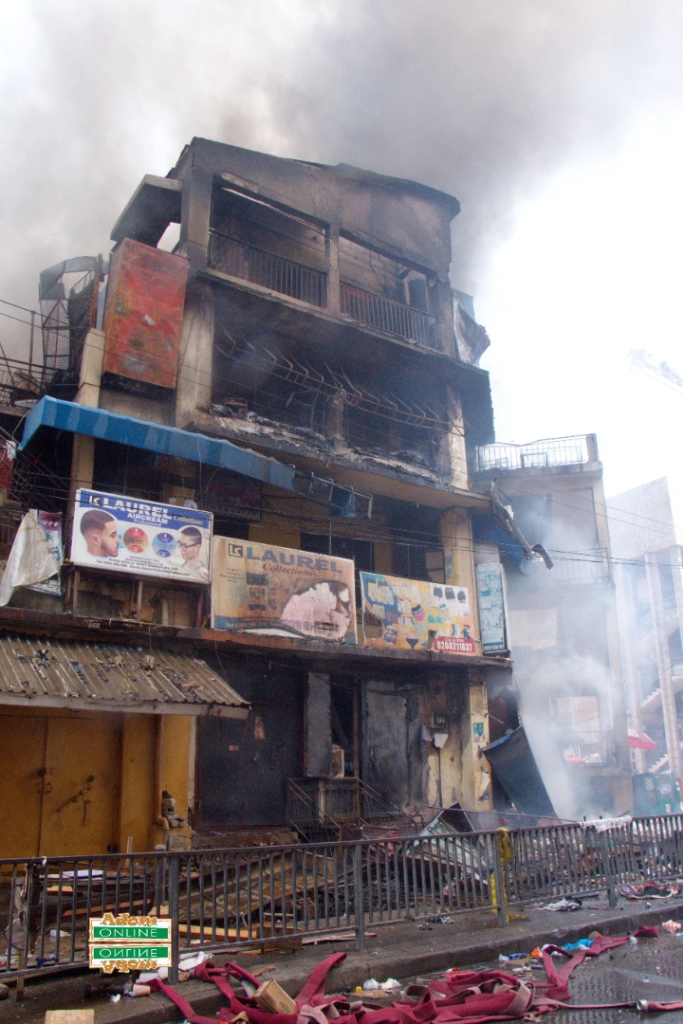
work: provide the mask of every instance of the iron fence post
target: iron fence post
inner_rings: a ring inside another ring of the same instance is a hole
[[[178,980],[178,969],[180,949],[179,892],[180,858],[178,853],[170,853],[168,864],[168,896],[169,916],[171,920],[171,934],[172,938],[171,949],[171,966],[169,970],[169,980],[172,984],[176,984]]]
[[[354,846],[353,865],[354,887],[354,912],[356,927],[356,950],[361,951],[364,947],[364,908],[362,880],[362,843],[356,842]]]
[[[609,837],[607,831],[602,831],[598,833],[599,843],[604,869],[604,875],[608,898],[608,904],[610,908],[615,908],[617,904],[615,888],[610,858]]]
[[[505,884],[504,867],[504,851],[501,837],[498,833],[493,839],[492,845],[494,849],[493,862],[493,872],[494,878],[497,909],[497,922],[499,927],[504,927],[507,923],[506,888]]]

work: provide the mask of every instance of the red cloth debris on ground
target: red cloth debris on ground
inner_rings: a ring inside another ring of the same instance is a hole
[[[610,937],[598,935],[589,948],[571,952],[550,945],[542,951],[547,980],[527,984],[514,975],[499,971],[466,971],[448,972],[428,986],[408,986],[402,1000],[385,1007],[344,996],[324,996],[327,973],[345,958],[346,953],[337,953],[323,960],[313,971],[295,1000],[298,1012],[290,1014],[269,1013],[257,1006],[253,998],[235,993],[229,979],[245,980],[258,987],[259,981],[243,968],[232,962],[218,968],[210,962],[199,965],[194,977],[215,984],[229,1005],[221,1011],[220,1022],[227,1022],[240,1013],[245,1014],[251,1024],[366,1024],[483,1024],[523,1019],[569,1006],[568,980],[575,968],[587,957],[593,957],[628,942],[632,936]],[[186,999],[171,986],[158,979],[149,982],[151,989],[164,991],[191,1024],[216,1024],[216,1019],[196,1014]],[[572,1009],[631,1008],[646,1012],[658,1012],[683,1009],[683,1003],[655,1003],[641,1000],[615,1004],[583,1006],[570,1004]],[[643,927],[633,933],[633,937],[658,937],[658,927]],[[567,957],[567,963],[559,968],[552,957],[553,951]]]

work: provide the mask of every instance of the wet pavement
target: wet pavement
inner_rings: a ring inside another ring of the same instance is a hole
[[[376,935],[367,938],[365,950],[356,951],[353,942],[337,942],[306,946],[297,952],[272,950],[262,954],[237,953],[212,957],[216,964],[231,959],[253,973],[262,973],[262,980],[276,979],[289,994],[296,995],[315,966],[334,952],[345,951],[346,959],[328,975],[328,992],[351,990],[371,977],[381,982],[392,976],[403,981],[457,967],[483,966],[508,971],[525,966],[523,961],[498,962],[500,954],[527,953],[544,942],[560,945],[586,937],[595,930],[607,935],[626,935],[642,925],[660,925],[669,918],[683,923],[683,898],[644,903],[621,900],[617,909],[609,909],[603,901],[586,901],[582,909],[567,914],[545,910],[539,905],[524,912],[524,920],[513,919],[501,929],[493,912],[454,915],[449,923],[433,924],[427,931],[415,921],[367,928]],[[625,1001],[646,998],[660,1001],[683,1000],[683,940],[661,930],[659,939],[642,939],[585,961],[574,973],[569,983],[573,1003]],[[95,1024],[168,1024],[182,1019],[162,993],[139,999],[124,998],[118,1003],[84,999],[84,985],[98,981],[97,972],[85,971],[42,980],[28,979],[24,1001],[16,1002],[12,991],[9,1000],[0,1003],[0,1024],[43,1024],[46,1009],[95,1008]],[[178,987],[199,1014],[215,1017],[223,1001],[214,986],[191,980]],[[636,1011],[561,1010],[563,1024],[618,1024],[636,1016]],[[666,1014],[667,1024],[683,1024],[683,1011]],[[544,980],[544,972],[533,970],[525,976]]]
[[[578,1008],[582,1004],[603,1004],[627,1002],[644,999],[656,1002],[683,1002],[683,939],[678,939],[663,930],[657,939],[638,939],[636,946],[630,943],[592,958],[587,958],[573,972],[568,983],[572,1004],[577,1008],[561,1010],[562,1024],[623,1024],[629,1019],[642,1020],[643,1015],[632,1009],[591,1010]],[[490,961],[476,966],[486,970],[501,970],[515,974],[522,982],[545,981],[544,970],[526,966],[533,961]],[[663,1019],[660,1013],[656,1018],[672,1024],[683,1024],[683,1011],[670,1011]]]

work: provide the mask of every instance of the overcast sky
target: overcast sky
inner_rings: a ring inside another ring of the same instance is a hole
[[[474,294],[478,319],[487,327],[493,344],[481,363],[492,375],[498,440],[519,442],[578,433],[597,432],[609,493],[667,474],[683,494],[678,468],[683,395],[628,367],[628,351],[644,348],[683,374],[679,303],[683,277],[683,4],[678,0],[158,0],[24,0],[5,9],[1,36],[3,256],[0,266],[0,299],[35,308],[39,271],[65,258],[108,251],[110,228],[144,173],[165,174],[194,135],[287,156],[333,164],[342,162],[424,182],[458,196],[463,210],[454,223],[453,284]],[[7,340],[10,321],[0,317],[0,338]]]

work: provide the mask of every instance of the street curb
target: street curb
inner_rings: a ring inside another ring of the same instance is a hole
[[[452,931],[450,925],[439,925],[427,936],[438,947],[423,951],[424,936],[394,943],[390,949],[372,950],[371,945],[360,952],[345,950],[341,944],[333,944],[327,949],[307,947],[305,953],[294,954],[268,975],[293,996],[299,992],[314,966],[333,952],[341,950],[347,953],[346,959],[330,973],[327,986],[328,992],[352,989],[374,976],[379,981],[391,977],[403,979],[444,970],[497,960],[501,954],[524,953],[546,943],[561,945],[596,931],[606,935],[628,934],[645,925],[660,925],[666,918],[683,916],[683,901],[665,901],[641,910],[631,905],[613,910],[585,910],[563,915],[536,909],[528,921],[511,923],[499,929],[495,921],[483,914],[470,924],[471,919],[456,921],[457,931]],[[163,993],[156,993],[149,997],[97,1006],[96,1024],[165,1024],[183,1019]],[[225,1003],[219,992],[202,982],[190,981],[180,986],[180,991],[197,1013],[213,1017]],[[417,927],[403,924],[384,927],[378,934],[390,940],[393,930]],[[249,970],[253,965],[242,957],[239,962]],[[225,956],[216,956],[216,962],[224,962]]]

